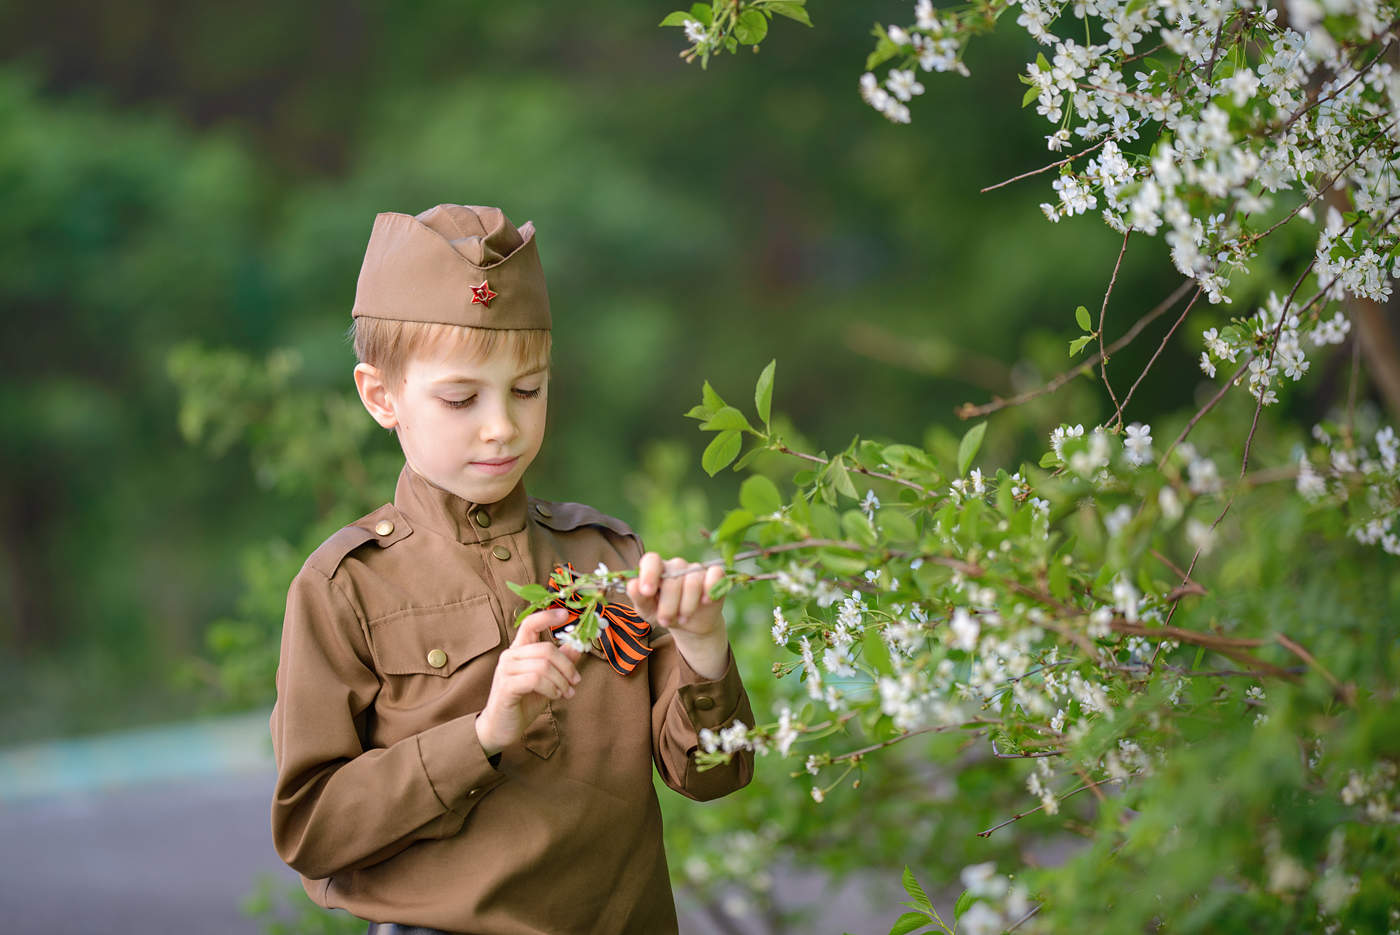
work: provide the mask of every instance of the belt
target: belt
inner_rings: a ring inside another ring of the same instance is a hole
[[[414,926],[406,926],[393,923],[377,923],[371,922],[366,935],[453,935],[445,931],[433,928]]]

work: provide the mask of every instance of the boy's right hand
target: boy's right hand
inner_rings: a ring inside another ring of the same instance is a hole
[[[566,699],[574,695],[574,687],[580,680],[575,664],[580,657],[579,652],[556,645],[550,635],[550,626],[559,624],[567,619],[567,610],[553,609],[536,612],[524,618],[512,643],[499,657],[486,705],[476,718],[477,737],[487,756],[492,756],[520,738],[528,727],[542,712],[548,700]]]

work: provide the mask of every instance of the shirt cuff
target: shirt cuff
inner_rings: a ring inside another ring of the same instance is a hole
[[[477,714],[473,713],[438,725],[417,735],[420,759],[428,781],[444,808],[464,814],[491,789],[506,778],[495,769],[483,750],[476,731]]]
[[[743,696],[743,687],[731,648],[727,654],[725,671],[718,679],[705,680],[680,657],[680,672],[683,683],[677,689],[680,701],[693,727],[697,730],[704,728],[715,728],[728,724],[736,714]]]

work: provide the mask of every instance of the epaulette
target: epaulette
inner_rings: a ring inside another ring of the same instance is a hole
[[[640,539],[631,527],[621,520],[603,513],[587,505],[573,502],[558,502],[539,500],[532,497],[529,501],[529,514],[539,523],[556,531],[568,532],[585,526],[597,526],[605,528],[625,538]]]
[[[307,560],[306,565],[327,577],[332,577],[344,559],[358,548],[372,541],[382,548],[387,547],[411,535],[412,529],[406,518],[391,504],[386,504],[375,511],[340,529],[324,541]]]

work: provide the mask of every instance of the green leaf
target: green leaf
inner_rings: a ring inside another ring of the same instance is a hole
[[[1078,355],[1089,342],[1093,340],[1095,336],[1091,334],[1085,334],[1071,341],[1069,345],[1069,354],[1071,358]]]
[[[1042,52],[1037,52],[1036,63],[1039,69],[1043,72],[1049,72],[1051,68],[1050,64]]]
[[[714,411],[702,405],[696,405],[684,414],[684,417],[697,419],[702,421],[708,419]]]
[[[960,442],[958,450],[958,475],[966,475],[971,464],[976,455],[985,434],[987,422],[983,421],[969,429]]]
[[[864,514],[858,510],[850,510],[842,515],[842,529],[846,538],[865,546],[873,546],[876,541],[875,531]]]
[[[748,466],[754,459],[768,450],[762,446],[754,446],[748,451],[735,463],[733,468],[736,472],[742,470]]]
[[[710,4],[700,3],[696,3],[691,7],[690,16],[698,21],[707,27],[712,24],[712,9]]]
[[[746,479],[741,487],[739,500],[742,506],[756,516],[761,516],[778,512],[782,508],[783,502],[777,486],[767,477],[760,475],[755,475]]]
[[[1057,466],[1061,463],[1061,459],[1051,450],[1042,455],[1038,463],[1041,468],[1052,468]]]
[[[899,509],[883,509],[877,513],[877,524],[882,533],[893,543],[908,543],[916,541],[918,537],[917,529],[913,519]]]
[[[924,913],[909,912],[901,915],[895,922],[888,935],[906,935],[930,924],[930,917]]]
[[[1083,331],[1088,332],[1092,331],[1092,323],[1088,309],[1085,306],[1081,305],[1076,308],[1075,313],[1076,322]]]
[[[730,406],[724,406],[717,411],[705,422],[699,427],[703,430],[722,430],[753,431],[746,418],[738,409]]]
[[[868,567],[864,557],[849,551],[830,548],[824,548],[819,551],[818,558],[821,564],[830,571],[838,575],[850,577],[861,575]]]
[[[732,35],[725,38],[724,43],[725,49],[732,54],[735,53],[738,47],[738,40]]]
[[[933,912],[933,906],[928,896],[913,874],[911,869],[906,865],[902,878],[904,888],[914,901],[917,907],[930,914]]]
[[[804,6],[806,0],[771,0],[763,5],[764,9],[799,22],[810,27],[813,25]]]
[[[512,582],[506,582],[511,591],[530,604],[551,600],[553,595],[548,589],[541,585],[532,583],[523,585]]]
[[[858,499],[859,496],[851,480],[847,469],[842,458],[838,455],[830,460],[827,470],[827,476],[838,492],[853,499]]]
[[[755,390],[755,400],[757,413],[767,428],[770,422],[771,402],[774,383],[776,362],[774,358],[764,369],[758,378]]]
[[[865,70],[870,72],[899,53],[899,47],[885,36],[882,30],[877,29],[876,34],[879,38],[875,50],[870,53],[866,61]]]
[[[1039,88],[1032,84],[1024,93],[1021,105],[1023,109],[1027,107],[1038,99],[1040,92]]]
[[[812,530],[818,538],[840,538],[841,532],[840,518],[836,512],[822,502],[810,505],[810,519]]]
[[[717,392],[713,388],[708,381],[705,381],[702,387],[702,399],[704,407],[711,413],[717,411],[725,406],[724,402]]]
[[[1051,560],[1048,571],[1049,585],[1052,596],[1062,601],[1067,600],[1070,594],[1068,576],[1068,569],[1058,557]]]
[[[863,644],[864,659],[878,673],[882,675],[890,675],[894,671],[888,648],[877,629],[871,627],[866,629]]]
[[[737,456],[742,446],[740,432],[732,430],[727,430],[719,433],[706,448],[702,455],[702,467],[712,477],[719,471],[731,463]]]
[[[690,13],[686,11],[676,11],[667,15],[658,25],[662,27],[681,26],[687,20],[692,18]]]
[[[717,601],[722,598],[733,589],[735,583],[733,578],[726,575],[719,580],[708,592],[708,596],[711,601]]]
[[[976,900],[975,895],[969,890],[965,890],[959,897],[955,905],[954,912],[955,918],[960,918]]]
[[[746,509],[737,509],[729,512],[719,526],[712,535],[712,541],[719,542],[740,539],[742,535],[755,521],[755,515]]]
[[[750,8],[740,14],[734,27],[734,35],[740,44],[747,45],[756,45],[762,41],[768,30],[767,20],[760,11]]]

